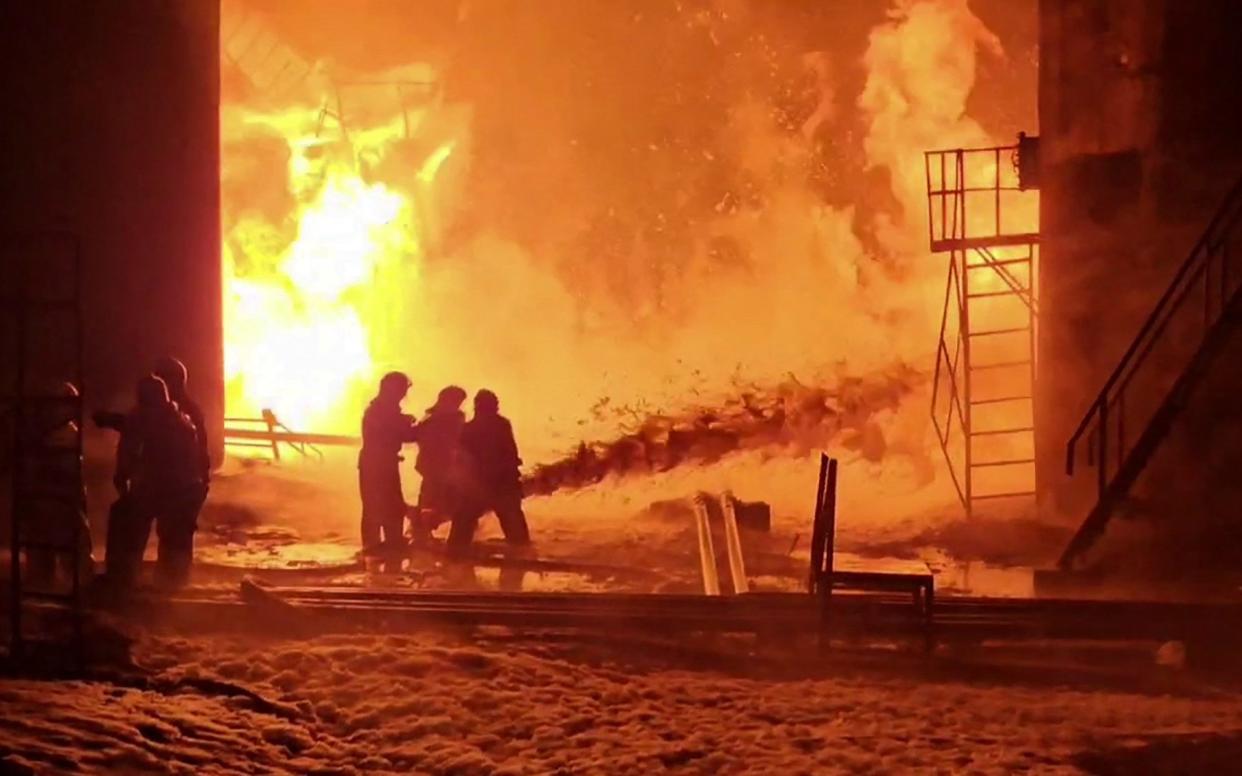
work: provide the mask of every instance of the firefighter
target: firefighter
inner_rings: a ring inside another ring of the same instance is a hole
[[[362,503],[361,535],[364,559],[398,571],[405,552],[403,530],[407,508],[402,489],[399,465],[403,459],[400,454],[403,445],[416,441],[418,428],[413,416],[401,412],[401,404],[412,384],[409,378],[402,372],[390,372],[381,379],[377,395],[369,404],[362,418],[362,446],[358,461],[360,494]]]
[[[194,425],[196,433],[198,466],[204,486],[203,500],[210,482],[211,466],[209,451],[209,443],[204,415],[200,405],[187,393],[188,371],[183,362],[171,356],[164,356],[156,360],[153,373],[166,384],[170,398],[177,406],[180,411],[188,417]]]
[[[434,406],[428,408],[426,416],[419,424],[417,439],[419,447],[415,468],[422,478],[418,501],[418,515],[414,527],[415,537],[424,537],[441,523],[452,518],[456,512],[462,486],[463,466],[460,444],[462,431],[465,425],[465,415],[461,407],[468,395],[461,387],[448,386],[440,391]]]
[[[64,401],[51,401],[38,406],[27,419],[25,432],[29,443],[37,446],[39,454],[32,456],[23,478],[27,484],[26,514],[20,515],[25,542],[27,579],[35,587],[46,589],[53,587],[58,579],[71,580],[75,563],[80,584],[88,583],[93,572],[90,531],[87,520],[85,492],[81,477],[81,458],[77,443],[76,403],[80,397],[77,387],[71,383],[64,383],[58,397]]]
[[[522,491],[519,468],[521,463],[511,423],[499,413],[499,402],[496,394],[488,390],[480,390],[474,398],[474,417],[463,427],[461,444],[470,466],[472,487],[455,515],[448,541],[448,548],[451,554],[462,555],[468,551],[480,518],[489,511],[496,514],[507,543],[518,548],[530,545],[529,529],[522,508]]]
[[[172,589],[181,587],[188,581],[198,514],[205,487],[198,432],[193,423],[170,398],[166,383],[154,373],[138,380],[136,406],[125,418],[118,448],[114,483],[120,496],[109,518],[118,522],[108,550],[119,555],[115,564],[109,557],[109,570],[115,581],[132,582],[137,576],[153,520],[156,527],[158,546],[156,580],[161,587]]]
[[[144,528],[142,516],[133,513],[133,500],[122,492],[109,510],[105,556],[106,576],[109,582],[123,587],[132,584],[141,561],[141,550],[135,559],[132,546],[140,536],[144,547],[149,533],[149,520]],[[197,520],[208,493],[211,471],[208,436],[204,415],[200,406],[187,392],[188,371],[183,362],[171,356],[163,356],[156,360],[152,373],[165,383],[170,398],[184,415],[189,418],[195,429],[197,467],[200,473],[202,485],[192,517],[184,522],[197,526]],[[99,428],[124,433],[127,414],[109,411],[96,411],[92,417]]]

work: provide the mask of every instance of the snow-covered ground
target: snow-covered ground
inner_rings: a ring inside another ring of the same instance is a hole
[[[744,640],[660,641],[626,632],[588,637],[491,631],[337,635],[306,638],[151,631],[140,632],[132,652],[141,669],[72,681],[0,680],[0,774],[93,772],[214,774],[491,773],[886,773],[1229,772],[1242,758],[1242,694],[1166,671],[1138,650],[1083,659],[1046,651],[958,662],[944,656],[931,660],[884,650],[819,657],[805,644],[756,645]],[[242,568],[333,570],[350,566],[356,551],[357,503],[349,465],[266,467],[226,470],[216,481],[198,540],[199,583],[234,588]],[[670,584],[695,584],[697,545],[684,506],[664,499],[729,484],[695,481],[611,495],[598,493],[528,503],[540,556],[642,568]],[[846,507],[842,515],[842,544],[863,555],[942,558],[938,587],[1029,596],[1029,578],[983,566],[960,565],[962,557],[1031,562],[1008,551],[1060,544],[1044,527],[1018,522],[963,527],[948,519],[895,519]],[[801,584],[808,536],[806,517],[777,505],[772,534],[748,536],[748,552],[758,552],[795,584]],[[346,569],[333,582],[362,581],[360,571]],[[391,584],[425,584],[417,574]]]
[[[608,644],[548,635],[517,636],[498,631],[485,634],[343,635],[297,640],[243,636],[183,636],[149,632],[135,644],[135,656],[154,676],[144,681],[0,681],[0,773],[141,772],[199,774],[280,773],[315,774],[392,773],[463,774],[636,773],[1039,773],[1226,772],[1238,761],[1242,706],[1239,694],[1152,672],[1150,665],[1104,670],[1015,663],[986,666],[936,662],[900,655],[838,655],[825,662],[794,654],[752,654],[743,643],[659,643],[620,633]]]

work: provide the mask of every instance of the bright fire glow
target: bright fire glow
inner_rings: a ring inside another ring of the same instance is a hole
[[[355,419],[352,414],[373,383],[385,335],[382,310],[402,304],[399,285],[388,281],[398,275],[406,284],[417,269],[420,247],[412,197],[382,183],[365,181],[356,165],[332,157],[353,158],[351,153],[307,135],[306,110],[275,117],[247,116],[247,123],[279,130],[288,144],[288,190],[296,199],[291,240],[282,247],[277,239],[259,240],[253,234],[269,234],[243,217],[231,236],[247,255],[244,269],[226,240],[227,291],[225,352],[229,413],[234,416],[257,417],[263,409],[273,409],[282,422],[296,429],[347,430]],[[429,187],[453,147],[437,148],[418,172],[419,181]],[[375,131],[366,137],[381,151],[392,133]]]
[[[864,59],[866,86],[851,95],[830,54],[832,43],[789,39],[776,46],[726,9],[691,11],[662,33],[688,36],[678,68],[630,55],[638,37],[572,69],[556,48],[501,57],[487,47],[463,68],[512,81],[483,94],[490,120],[474,122],[470,106],[408,100],[410,91],[385,90],[385,77],[406,83],[434,81],[431,65],[411,65],[333,82],[318,62],[297,93],[265,91],[291,66],[240,36],[225,41],[249,87],[223,109],[228,414],[251,417],[268,407],[293,429],[353,433],[380,372],[402,368],[415,379],[409,410],[417,412],[447,383],[497,390],[530,463],[613,433],[633,416],[714,398],[740,384],[774,384],[790,376],[827,383],[901,362],[930,373],[943,298],[946,257],[928,254],[923,151],[1000,144],[967,110],[979,55],[1002,57],[1000,43],[962,0],[896,0],[887,18],[877,14]],[[923,397],[882,420],[889,467],[918,488],[927,488],[936,450]],[[791,74],[789,96],[812,87],[805,113],[782,114],[774,77]],[[884,172],[888,191],[868,204],[860,182],[867,167]],[[551,39],[573,40],[582,20],[540,18]],[[847,143],[854,124],[831,124],[839,115],[855,116],[865,131],[859,143]],[[853,166],[831,169],[837,144],[850,152]],[[1033,197],[1006,227],[1034,218]],[[663,23],[625,12],[622,26]],[[341,84],[360,83],[357,92],[339,96]],[[520,3],[501,13],[527,14]],[[764,498],[778,488],[761,482]]]

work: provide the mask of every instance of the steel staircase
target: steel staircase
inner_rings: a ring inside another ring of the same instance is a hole
[[[955,487],[968,518],[974,515],[983,502],[1005,501],[1022,504],[1033,500],[1035,489],[1034,402],[1038,221],[1038,194],[1019,175],[1018,146],[937,151],[925,154],[931,250],[949,253],[949,267],[933,385],[932,418]]]
[[[1242,209],[1242,179],[1237,181],[1115,368],[1067,444],[1067,473],[1074,474],[1080,450],[1085,443],[1088,463],[1096,469],[1096,502],[1061,557],[1060,566],[1068,570],[1091,548],[1173,427],[1174,422],[1242,322]]]

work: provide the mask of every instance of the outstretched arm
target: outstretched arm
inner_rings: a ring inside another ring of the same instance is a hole
[[[401,441],[405,444],[414,443],[419,441],[421,428],[413,416],[403,414],[401,417],[402,424],[401,429]]]
[[[101,429],[108,429],[120,432],[124,432],[126,417],[124,413],[105,410],[98,410],[93,413],[92,418],[96,426]]]

